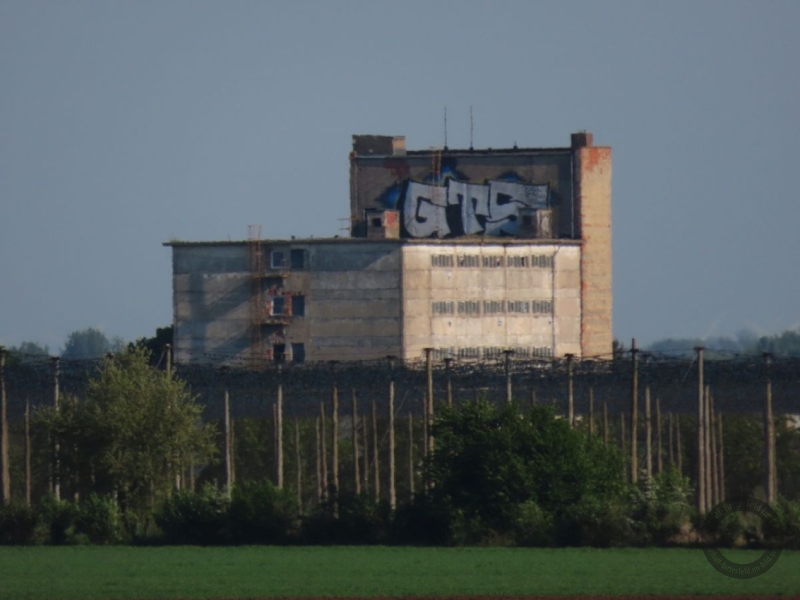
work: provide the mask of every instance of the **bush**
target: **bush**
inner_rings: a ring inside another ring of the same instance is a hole
[[[642,480],[637,487],[631,487],[629,500],[634,536],[632,543],[664,545],[676,540],[681,531],[687,529],[695,512],[689,500],[693,492],[688,479],[683,477],[677,469],[669,468],[652,478]]]
[[[34,543],[36,539],[36,532],[39,518],[36,512],[23,504],[15,503],[4,506],[0,505],[0,544],[5,545],[25,545]]]
[[[317,544],[377,544],[385,538],[388,515],[372,502],[366,494],[356,495],[341,495],[338,500],[338,519],[335,515],[336,502],[332,499],[321,505],[316,512],[304,520],[302,531],[303,542]]]
[[[200,492],[186,490],[177,492],[169,499],[165,501],[155,516],[156,522],[163,532],[165,541],[178,544],[213,545],[225,543],[228,539],[227,524],[229,501],[221,491],[210,485],[206,485]]]
[[[459,536],[459,516],[456,511],[446,499],[428,497],[421,495],[416,497],[413,503],[409,503],[398,507],[391,524],[390,535],[392,542],[400,544],[445,546],[454,544]]]
[[[800,503],[787,500],[781,497],[772,507],[777,515],[777,523],[767,519],[762,522],[762,529],[766,543],[779,547],[789,549],[800,549]]]
[[[88,542],[95,544],[111,544],[123,541],[123,521],[117,503],[111,498],[90,494],[77,506],[76,532],[85,535]]]
[[[252,482],[234,488],[229,511],[231,539],[236,543],[261,543],[265,544],[284,543],[288,540],[297,523],[297,507],[294,495],[289,491],[279,489],[269,482],[260,483]]]
[[[553,515],[543,509],[531,500],[520,505],[515,527],[515,542],[521,546],[533,546],[537,547],[554,545],[555,535]]]
[[[74,531],[77,514],[75,506],[69,502],[62,500],[58,500],[52,495],[48,495],[43,498],[38,510],[40,518],[39,525],[41,529],[39,534],[46,543],[61,545],[74,543]]]
[[[563,510],[556,518],[555,528],[556,540],[559,545],[576,546],[610,547],[628,545],[636,542],[628,505],[620,499],[612,501],[591,496],[586,496],[577,503]]]

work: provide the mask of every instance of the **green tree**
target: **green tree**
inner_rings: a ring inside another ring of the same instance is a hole
[[[507,531],[512,527],[522,504],[533,502],[552,514],[589,496],[602,500],[618,496],[625,488],[621,459],[615,449],[605,447],[597,438],[589,438],[572,429],[565,420],[556,418],[551,407],[534,407],[522,415],[513,403],[497,407],[484,400],[466,403],[457,409],[443,409],[436,419],[433,429],[436,440],[436,449],[427,467],[426,474],[432,486],[432,495],[448,503],[468,520],[499,531]]]
[[[40,419],[52,437],[60,442],[63,487],[82,492],[117,493],[123,508],[143,511],[152,508],[157,499],[169,493],[176,473],[191,460],[197,465],[213,456],[215,431],[210,425],[200,425],[202,407],[196,403],[183,381],[149,365],[150,354],[144,349],[132,348],[113,358],[103,358],[97,375],[88,383],[85,402],[66,397],[59,412],[49,408],[41,412]]]
[[[129,344],[129,347],[137,347],[147,349],[151,354],[151,364],[156,366],[165,364],[164,355],[167,344],[173,344],[173,332],[174,328],[171,324],[170,326],[157,328],[155,336],[148,338],[142,337]]]
[[[115,352],[121,349],[123,345],[121,338],[116,337],[110,340],[107,337],[102,331],[91,327],[84,330],[77,331],[70,333],[61,354],[62,358],[67,359],[86,359],[99,358],[113,351]]]

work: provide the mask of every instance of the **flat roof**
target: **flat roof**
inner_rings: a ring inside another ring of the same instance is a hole
[[[546,239],[542,238],[522,238],[483,236],[462,236],[457,238],[436,239],[424,238],[397,238],[383,239],[348,237],[318,238],[307,238],[212,241],[195,241],[173,240],[163,242],[162,246],[173,247],[200,246],[228,246],[245,245],[256,241],[262,244],[271,245],[281,245],[343,244],[347,243],[358,244],[392,243],[400,245],[469,245],[492,246],[515,245],[579,245],[583,242],[579,239],[561,238]]]

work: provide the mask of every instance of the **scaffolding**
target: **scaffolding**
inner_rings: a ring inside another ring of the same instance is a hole
[[[249,362],[251,368],[258,370],[265,368],[267,361],[267,355],[265,351],[263,335],[263,327],[265,312],[263,293],[263,282],[265,273],[264,256],[261,238],[261,225],[248,225],[248,251],[250,266],[251,284],[250,307],[250,336],[251,340]]]

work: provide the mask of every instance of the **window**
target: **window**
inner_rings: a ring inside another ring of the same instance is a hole
[[[283,364],[285,361],[285,352],[286,348],[285,344],[273,344],[273,360],[275,364]]]
[[[285,298],[282,296],[277,296],[272,298],[272,315],[281,315],[285,314]]]
[[[542,314],[549,314],[553,312],[553,302],[550,300],[533,300],[532,305],[533,311],[531,312]]]
[[[554,265],[554,256],[550,255],[532,255],[532,266],[542,268],[552,268]]]
[[[454,257],[451,255],[431,255],[431,263],[433,267],[454,267]]]
[[[294,316],[304,316],[305,308],[305,300],[304,295],[294,295],[291,300],[292,314]]]
[[[432,302],[432,312],[434,315],[441,314],[454,314],[454,302],[438,301],[440,302]]]
[[[294,363],[299,364],[303,364],[305,361],[305,349],[303,343],[291,343],[292,351],[292,358]]]
[[[286,257],[284,251],[271,251],[271,268],[282,268],[286,266]]]
[[[458,313],[469,316],[480,316],[480,302],[467,300],[468,301],[458,301]]]
[[[505,313],[505,301],[483,301],[483,312],[486,316],[486,314]]]
[[[300,270],[304,269],[304,259],[305,251],[302,249],[292,249],[290,252],[291,269],[295,269]]]
[[[530,215],[523,215],[522,218],[522,225],[526,227],[528,227],[532,226],[532,216]]]
[[[527,301],[508,301],[508,313],[530,313],[530,303]]]
[[[377,228],[383,227],[382,226],[382,222],[380,217],[376,217],[371,219],[372,227]]]
[[[462,255],[458,257],[458,266],[461,267],[471,268],[472,267],[479,267],[480,265],[479,256],[473,255]]]
[[[552,349],[548,347],[533,347],[533,356],[539,358],[551,358],[553,355]]]
[[[489,268],[502,267],[504,262],[502,256],[483,256],[483,268]]]

